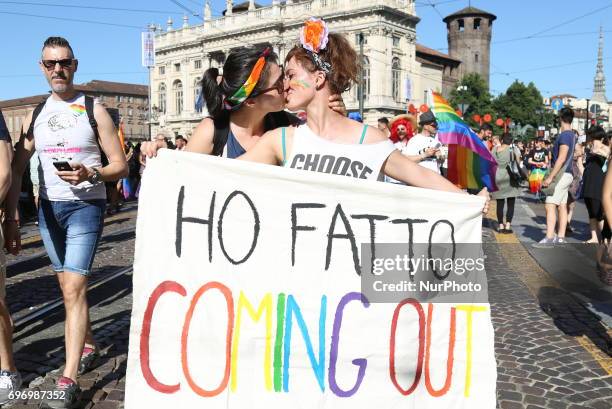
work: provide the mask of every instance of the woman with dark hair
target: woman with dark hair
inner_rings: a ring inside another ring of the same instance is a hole
[[[290,50],[285,60],[285,87],[287,108],[291,110],[305,110],[307,114],[306,123],[296,127],[284,127],[267,132],[261,141],[239,159],[284,166],[292,168],[347,176],[360,179],[379,180],[383,173],[393,178],[414,186],[452,192],[465,193],[438,174],[415,163],[397,151],[386,135],[375,127],[371,127],[345,117],[329,109],[327,103],[329,96],[347,90],[356,79],[358,70],[358,55],[343,35],[328,32],[327,26],[322,20],[309,19],[301,30],[301,43]],[[484,188],[481,195],[488,197],[488,192]]]
[[[601,126],[593,126],[587,130],[587,144],[590,148],[590,152],[587,156],[583,176],[582,196],[588,211],[591,236],[585,243],[591,243],[598,244],[601,240],[601,234],[603,227],[603,209],[601,200],[602,196],[604,181],[604,174],[603,167],[609,155],[610,151],[607,145],[608,143],[606,133]]]
[[[501,145],[494,147],[492,153],[497,161],[498,165],[496,173],[496,183],[498,190],[492,193],[492,198],[496,200],[497,204],[498,233],[512,233],[511,223],[513,218],[516,197],[520,196],[521,191],[519,186],[513,184],[507,168],[511,161],[514,160],[519,164],[521,163],[521,155],[519,150],[513,143],[512,134],[504,133],[501,139]],[[506,220],[504,224],[504,207],[507,202]]]
[[[202,83],[202,92],[210,116],[199,122],[184,151],[235,158],[251,148],[266,131],[282,126],[297,125],[300,121],[296,116],[284,111],[283,74],[276,55],[269,44],[252,47],[242,47],[231,51],[225,60],[222,76],[217,68],[210,68],[205,71]],[[162,140],[144,143],[140,150],[148,157],[155,156],[158,149],[166,147]],[[329,107],[341,113],[346,112],[341,98],[338,94],[330,97]]]

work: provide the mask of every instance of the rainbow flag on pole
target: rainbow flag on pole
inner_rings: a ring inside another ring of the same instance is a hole
[[[440,142],[449,146],[448,163],[448,179],[461,188],[480,189],[486,186],[489,191],[496,191],[495,176],[497,168],[497,162],[483,142],[458,115],[445,99],[438,93],[430,91],[429,105],[436,118],[438,125],[437,135]]]

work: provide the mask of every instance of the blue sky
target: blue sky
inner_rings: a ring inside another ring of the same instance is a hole
[[[0,35],[3,58],[0,67],[0,100],[45,93],[48,87],[37,67],[42,43],[49,35],[60,35],[69,39],[80,61],[76,82],[84,82],[94,79],[125,82],[147,83],[147,71],[140,66],[140,29],[152,22],[164,25],[168,17],[172,16],[176,28],[182,23],[183,10],[171,0],[90,0],[78,2],[70,0],[42,0],[0,1]],[[569,93],[581,97],[590,97],[595,73],[599,25],[603,25],[607,41],[604,59],[609,88],[612,88],[612,27],[612,3],[608,0],[590,0],[578,3],[568,0],[472,0],[472,5],[496,14],[498,18],[494,24],[491,64],[491,91],[495,94],[502,93],[515,78],[525,82],[534,81],[545,97],[560,93]],[[441,18],[468,5],[468,0],[417,0],[417,15],[422,19],[417,27],[418,43],[446,52],[446,30]],[[203,0],[177,0],[186,7],[201,13]],[[61,5],[76,5],[83,7],[129,8],[137,11],[120,11],[65,7]],[[212,0],[213,15],[218,15],[225,7],[225,0]],[[83,22],[34,17],[43,16],[79,20]],[[116,24],[116,26],[93,24],[92,21]],[[190,24],[198,23],[197,18],[191,16]],[[259,4],[269,4],[272,0],[262,0]]]

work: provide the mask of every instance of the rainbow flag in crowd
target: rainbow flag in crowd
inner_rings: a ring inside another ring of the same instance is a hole
[[[483,142],[458,115],[445,99],[439,94],[432,91],[429,105],[436,118],[438,125],[437,135],[440,142],[449,146],[448,163],[448,179],[455,184],[462,188],[477,189],[485,187],[490,191],[496,191],[495,176],[497,168],[497,162]]]

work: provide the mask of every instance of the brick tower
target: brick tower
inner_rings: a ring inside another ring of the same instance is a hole
[[[459,67],[459,79],[469,73],[478,73],[489,85],[490,61],[490,46],[492,35],[492,25],[497,16],[474,7],[469,6],[442,19],[447,25],[447,32],[449,52],[450,57],[463,61]]]

